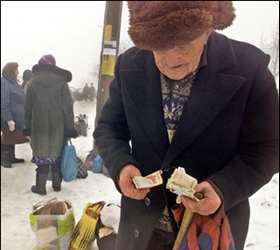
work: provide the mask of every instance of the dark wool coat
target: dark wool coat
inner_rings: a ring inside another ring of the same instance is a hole
[[[28,82],[24,110],[24,119],[25,125],[22,131],[23,135],[31,135],[31,143],[33,154],[33,156],[42,157],[52,157],[56,158],[61,156],[62,150],[66,142],[66,137],[77,137],[77,132],[74,128],[74,121],[73,104],[68,84],[67,82],[72,81],[72,75],[69,71],[50,65],[39,64],[34,66],[32,70],[33,74],[33,78]]]
[[[228,39],[223,35],[214,32],[210,37],[207,48],[207,64],[198,71],[189,99],[186,103],[172,143],[169,145],[167,132],[163,114],[160,74],[155,64],[152,51],[141,51],[134,47],[130,49],[118,58],[115,70],[115,77],[110,86],[110,95],[104,106],[94,134],[95,142],[113,181],[118,189],[117,179],[120,169],[127,164],[135,164],[140,170],[143,176],[147,175],[159,169],[163,169],[165,180],[171,175],[174,166],[183,166],[187,172],[199,181],[212,180],[221,191],[224,197],[225,210],[230,222],[237,250],[243,249],[248,229],[249,219],[249,197],[271,180],[272,176],[279,171],[279,109],[278,94],[273,76],[268,69],[269,57],[257,48],[249,44]],[[134,200],[122,195],[121,204],[121,217],[117,239],[116,250],[142,250],[146,249],[155,226],[165,205],[165,194],[168,198],[170,207],[175,204],[175,197],[164,186],[152,188],[144,200]],[[132,147],[128,146],[130,140]]]

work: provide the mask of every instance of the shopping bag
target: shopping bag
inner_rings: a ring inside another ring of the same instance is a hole
[[[82,158],[77,157],[78,171],[76,177],[77,178],[86,178],[88,176],[88,172],[87,168],[85,164],[81,159]]]
[[[66,200],[62,200],[55,198],[50,200],[38,202],[36,205],[32,206],[32,211],[29,216],[31,228],[36,236],[36,250],[48,250],[53,249],[60,250],[64,250],[69,248],[72,233],[75,225],[75,221],[73,208],[71,202]]]
[[[75,123],[77,130],[79,134],[79,136],[81,135],[86,137],[87,136],[88,124],[88,116],[85,114],[79,114],[79,116],[74,117],[78,119]]]
[[[102,173],[103,169],[102,171],[103,165],[103,161],[101,157],[99,156],[101,155],[97,155],[94,159],[93,161],[92,170],[95,173]]]
[[[75,179],[77,175],[78,171],[77,157],[75,147],[72,143],[70,139],[69,139],[67,143],[67,145],[65,145],[61,156],[61,161],[60,165],[61,169],[61,173],[64,181],[69,182]],[[70,146],[69,144],[70,142]]]
[[[93,154],[93,150],[91,150],[87,156],[85,162],[85,164],[88,170],[92,170],[93,164],[93,162],[96,157],[94,153]]]
[[[82,216],[82,217],[76,225],[72,234],[69,250],[90,250],[90,247],[96,238],[96,230],[100,217],[100,212],[104,206],[106,202],[104,201],[98,201],[100,202],[92,203],[88,203],[84,209]]]

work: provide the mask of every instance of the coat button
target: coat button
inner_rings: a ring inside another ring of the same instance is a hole
[[[136,229],[134,232],[135,239],[136,238],[140,237],[139,236],[139,231]]]
[[[146,206],[150,206],[151,201],[150,200],[147,196],[145,199],[145,202]]]

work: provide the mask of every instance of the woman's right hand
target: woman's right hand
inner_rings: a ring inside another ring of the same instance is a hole
[[[15,129],[15,122],[13,120],[9,120],[8,122],[7,120],[8,126],[10,131],[13,132]]]
[[[143,200],[150,191],[150,189],[148,188],[141,189],[137,189],[134,184],[132,179],[136,176],[141,176],[141,174],[138,168],[133,165],[127,165],[121,169],[119,176],[119,186],[123,194],[128,197],[134,199],[139,200]]]

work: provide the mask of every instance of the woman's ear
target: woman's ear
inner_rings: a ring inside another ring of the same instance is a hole
[[[207,29],[205,33],[206,35],[205,40],[205,44],[207,44],[208,39],[212,32],[213,32],[213,28],[208,28],[210,29]]]

